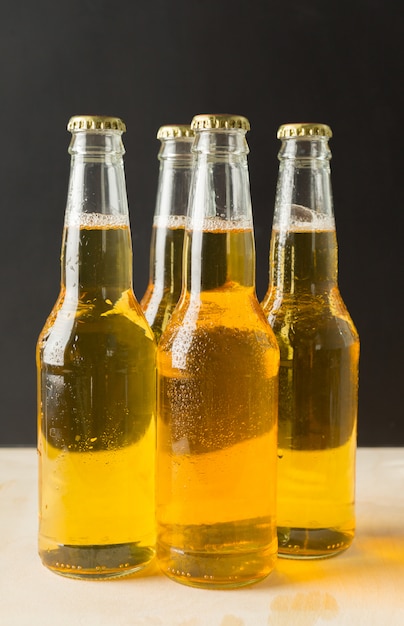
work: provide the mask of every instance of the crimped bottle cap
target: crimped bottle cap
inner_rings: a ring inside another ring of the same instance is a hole
[[[277,132],[277,138],[282,139],[306,137],[323,137],[332,138],[332,133],[331,129],[327,124],[311,123],[288,123],[280,126]]]
[[[189,124],[187,125],[165,125],[160,127],[157,134],[157,139],[161,140],[168,139],[174,139],[188,137],[194,137],[195,134],[194,131]]]
[[[238,129],[246,131],[250,131],[250,124],[248,119],[244,116],[225,114],[201,114],[194,117],[191,123],[191,128],[195,130],[209,130],[207,129],[233,130]]]
[[[126,132],[126,125],[120,118],[107,116],[93,115],[78,115],[70,118],[67,127],[68,131],[73,132],[77,131],[100,130],[114,130],[122,132]]]

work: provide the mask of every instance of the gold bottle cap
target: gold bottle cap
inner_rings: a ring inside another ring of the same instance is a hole
[[[126,125],[120,118],[107,116],[93,115],[80,115],[71,117],[68,123],[67,128],[69,132],[95,130],[116,130],[122,132],[126,132]]]
[[[332,133],[331,129],[327,124],[311,123],[288,123],[280,126],[277,132],[277,138],[282,139],[306,137],[323,137],[332,138]]]
[[[168,139],[174,139],[188,137],[194,137],[195,133],[189,124],[187,125],[165,125],[160,127],[157,134],[157,139],[161,140]]]
[[[231,130],[238,129],[246,131],[250,131],[250,124],[248,119],[244,116],[225,114],[201,114],[194,117],[191,123],[191,128],[195,130],[216,129]]]

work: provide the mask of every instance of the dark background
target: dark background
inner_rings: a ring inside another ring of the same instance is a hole
[[[399,300],[403,287],[402,235],[403,225],[401,192],[403,181],[402,137],[403,91],[403,10],[387,0],[281,0],[277,1],[135,0],[116,2],[103,0],[26,0],[22,2],[1,2],[0,36],[1,114],[1,223],[0,232],[1,310],[0,445],[34,445],[36,429],[35,342],[59,292],[59,259],[69,168],[67,121],[71,115],[97,113],[121,116],[127,124],[125,164],[134,248],[135,291],[139,300],[147,284],[150,228],[154,209],[158,171],[156,131],[161,124],[189,122],[196,113],[228,112],[246,115],[251,121],[249,162],[257,247],[257,291],[261,300],[267,287],[269,243],[278,166],[276,130],[280,123],[302,121],[327,122],[334,131],[332,172],[339,251],[340,287],[345,301],[359,331],[362,343],[359,408],[359,445],[404,445],[403,379],[402,374],[403,336]]]

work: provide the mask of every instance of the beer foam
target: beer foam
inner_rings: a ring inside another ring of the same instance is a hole
[[[274,229],[280,231],[306,232],[309,231],[335,231],[335,223],[334,216],[321,213],[301,205],[293,204],[285,210],[281,207],[278,214],[274,219]]]
[[[251,231],[253,228],[253,224],[252,219],[245,218],[234,220],[228,220],[217,217],[206,218],[206,217],[201,220],[196,220],[190,217],[187,226],[188,230],[193,230],[206,232]]]
[[[184,215],[157,215],[154,217],[153,224],[154,226],[160,228],[167,228],[174,229],[185,228],[187,221],[187,217]]]
[[[71,226],[85,228],[120,228],[129,226],[129,218],[127,215],[117,214],[85,213],[81,213],[77,214],[72,212],[66,216],[66,226]]]

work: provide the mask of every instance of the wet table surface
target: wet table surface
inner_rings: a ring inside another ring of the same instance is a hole
[[[179,585],[160,574],[154,567],[145,575],[104,582],[72,580],[55,575],[42,566],[36,552],[37,513],[37,471],[36,450],[29,448],[0,448],[0,626],[49,626],[273,626],[404,626],[404,448],[359,448],[357,459],[357,531],[355,541],[349,550],[335,558],[301,562],[279,559],[275,571],[264,581],[248,588],[229,591],[200,590]]]

